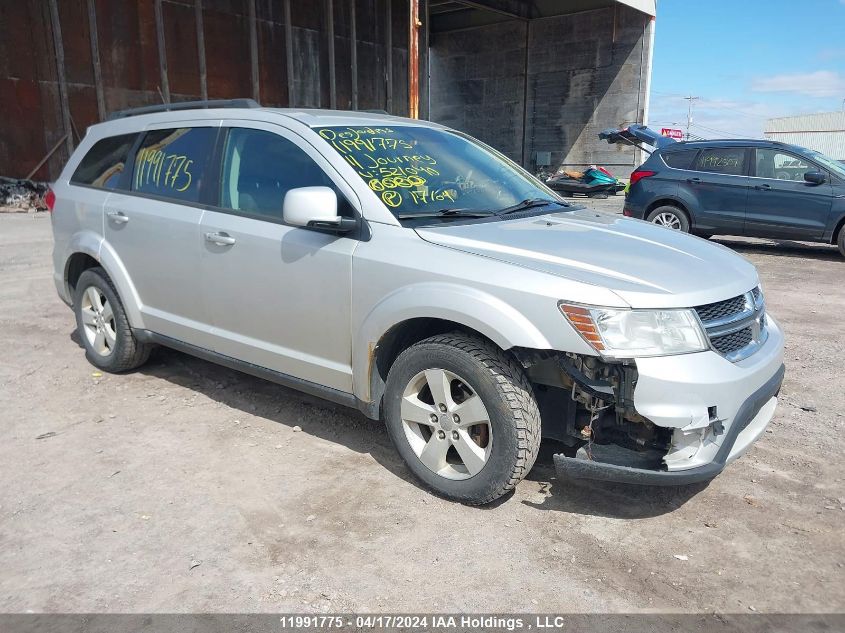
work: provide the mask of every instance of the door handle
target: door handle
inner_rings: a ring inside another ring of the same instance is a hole
[[[112,221],[118,224],[124,224],[128,222],[130,218],[122,212],[118,211],[108,211],[106,215]]]
[[[758,185],[755,185],[754,188],[756,190],[767,191],[771,189],[771,186],[767,184],[762,184]]]
[[[693,184],[699,184],[702,182],[700,178],[696,177],[692,177],[694,178],[688,178],[687,181],[688,183]]]
[[[205,233],[205,237],[206,241],[219,245],[232,245],[236,243],[236,239],[223,232],[209,232]]]

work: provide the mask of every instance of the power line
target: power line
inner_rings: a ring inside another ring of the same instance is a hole
[[[688,110],[686,132],[686,137],[689,141],[690,130],[690,126],[692,125],[692,114],[693,102],[699,99],[699,97],[690,95],[683,98],[688,101]]]
[[[716,102],[711,102],[708,100],[706,107],[729,110],[752,118],[761,119],[767,119],[771,117],[765,115],[755,114]],[[675,97],[681,99],[688,99],[684,95],[673,93],[669,93],[653,90],[652,92],[659,95]]]
[[[746,135],[741,135],[723,130],[699,124],[693,124],[694,127],[703,129],[712,132],[725,135],[736,138],[744,139],[749,137]]]

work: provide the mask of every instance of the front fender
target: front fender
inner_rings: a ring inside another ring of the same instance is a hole
[[[378,302],[364,319],[357,331],[353,354],[353,391],[358,398],[366,402],[372,402],[370,378],[375,356],[374,351],[382,337],[394,326],[404,321],[416,318],[433,318],[452,321],[479,332],[505,350],[516,346],[538,349],[550,349],[551,345],[547,339],[527,317],[511,305],[494,296],[479,290],[449,283],[430,282],[417,284],[397,289]]]

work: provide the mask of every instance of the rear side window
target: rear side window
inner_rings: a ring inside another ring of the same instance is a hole
[[[745,172],[745,159],[746,153],[744,148],[715,148],[711,149],[703,149],[697,158],[695,169],[701,171],[719,173],[733,175],[743,175]]]
[[[201,127],[158,130],[148,132],[136,154],[132,180],[132,190],[189,202],[199,202],[202,181],[207,175],[208,167],[217,133],[217,128]]]
[[[664,162],[671,168],[686,170],[690,169],[696,156],[697,150],[687,150],[683,151],[679,151],[663,153],[662,156]]]
[[[137,138],[138,134],[128,134],[101,139],[96,142],[84,157],[77,168],[71,179],[71,183],[93,186],[98,188],[109,189],[117,188],[126,163],[127,157]]]

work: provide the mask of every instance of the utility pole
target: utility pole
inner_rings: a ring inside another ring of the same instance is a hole
[[[690,129],[692,122],[692,114],[693,102],[699,99],[699,97],[690,95],[691,96],[684,97],[684,99],[688,100],[688,112],[686,132],[686,140],[690,140]]]

